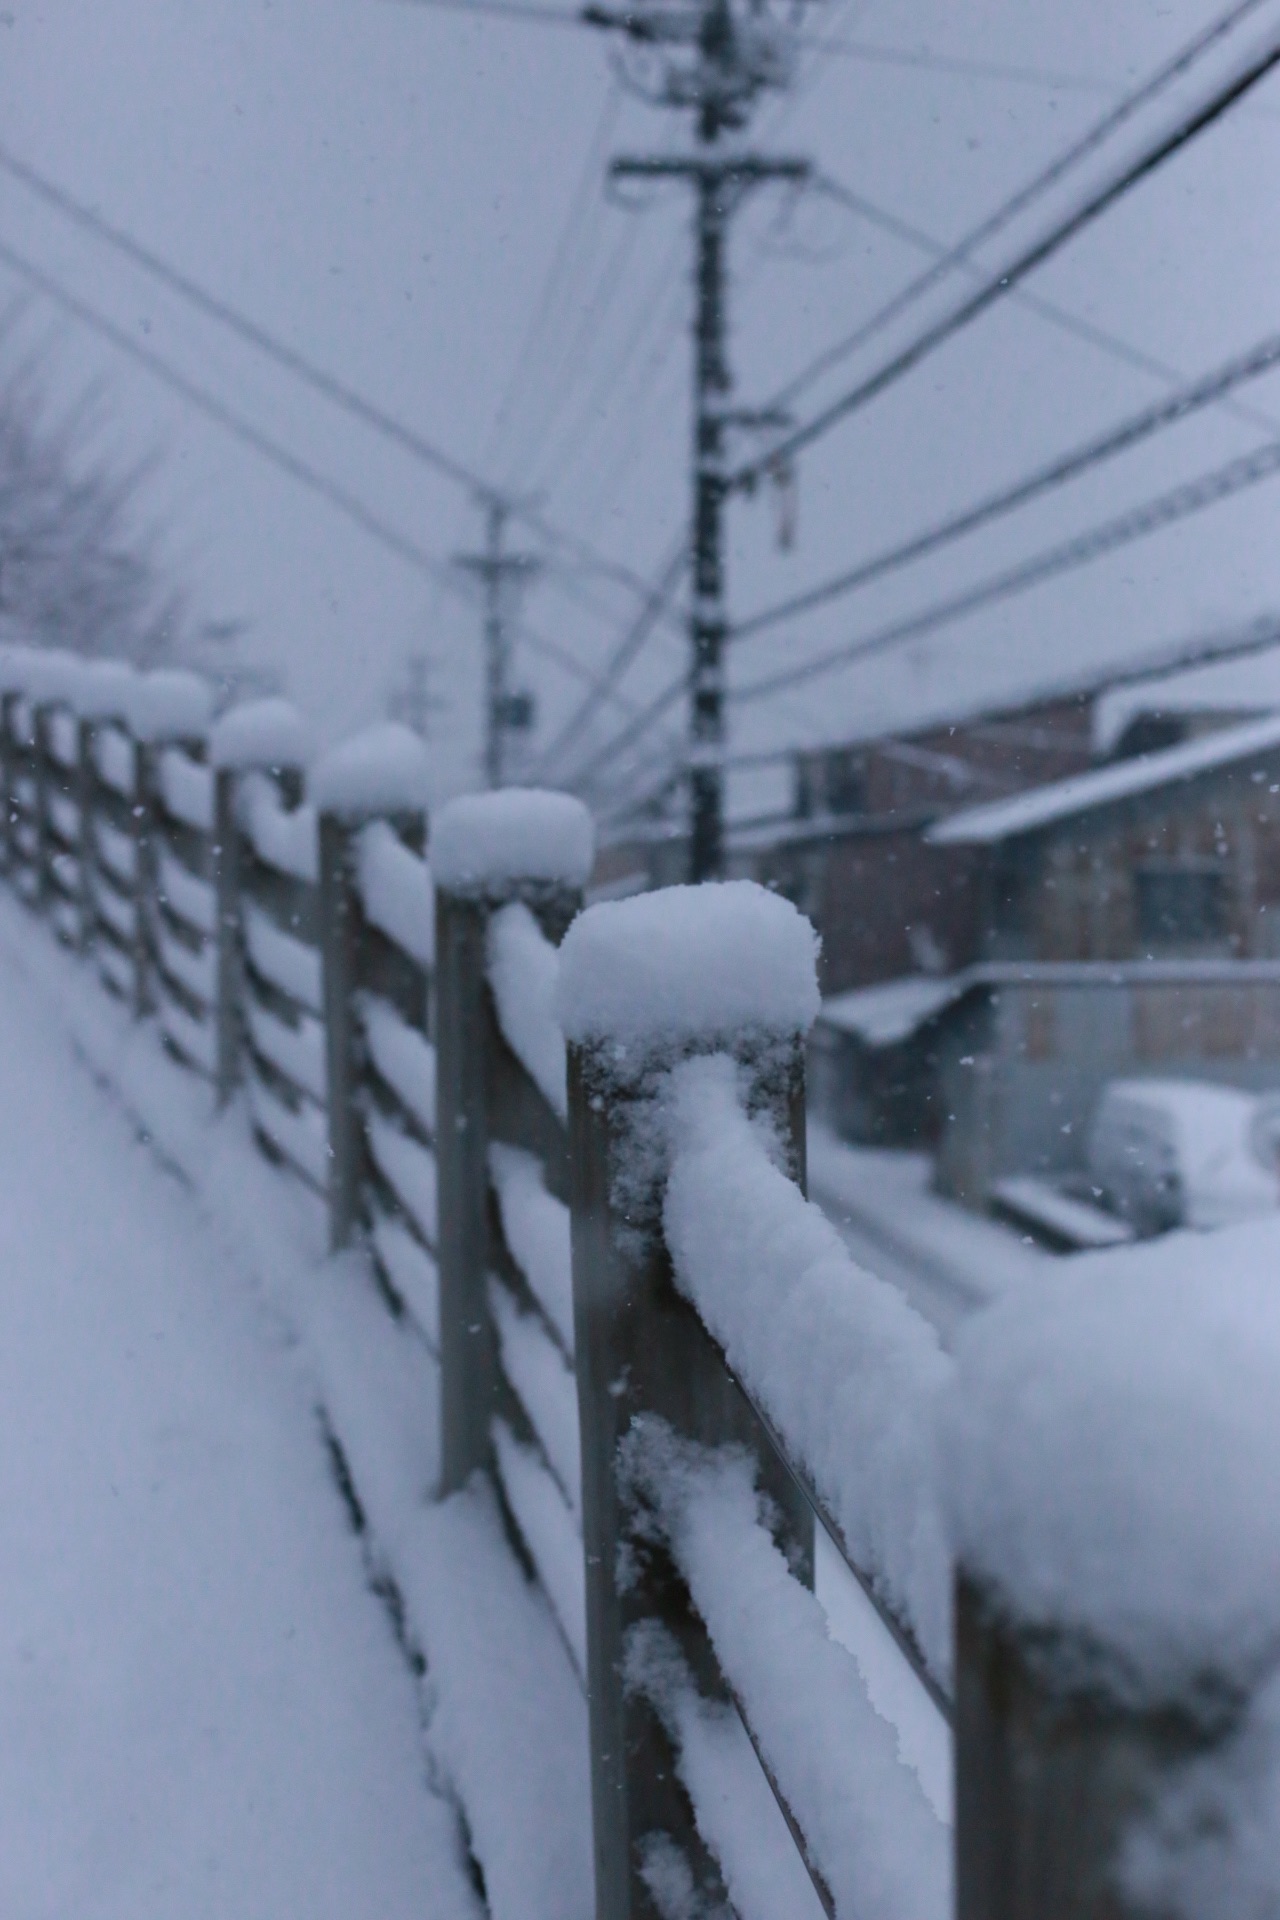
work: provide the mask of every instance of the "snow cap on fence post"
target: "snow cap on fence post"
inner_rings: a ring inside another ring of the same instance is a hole
[[[180,669],[158,669],[137,676],[130,695],[128,719],[131,731],[139,743],[149,745],[200,739],[206,734],[213,715],[213,694],[209,683],[195,673]]]
[[[76,686],[73,703],[78,714],[83,721],[106,720],[128,721],[139,676],[137,670],[126,662],[101,660],[86,663]]]
[[[424,812],[429,801],[430,761],[422,739],[401,723],[385,722],[368,728],[336,745],[310,768],[306,793],[319,812],[350,822],[382,816],[410,815]]]
[[[209,757],[214,769],[240,772],[253,770],[274,771],[305,769],[312,757],[313,745],[310,731],[301,713],[292,703],[276,695],[241,703],[229,709],[218,719],[209,736]]]
[[[76,693],[85,673],[87,663],[83,658],[65,649],[33,649],[23,667],[23,689],[34,705],[49,704],[74,704]]]
[[[1276,1768],[1275,1742],[1260,1741],[1250,1704],[1280,1685],[1280,1349],[1275,1226],[1268,1222],[1206,1236],[1187,1235],[1079,1261],[975,1317],[957,1340],[957,1381],[941,1419],[939,1447],[957,1564],[957,1831],[960,1917],[999,1911],[1019,1920],[1048,1911],[1113,1917],[1185,1910],[1166,1895],[1195,1852],[1195,1828],[1217,1829],[1221,1869],[1231,1862],[1221,1833],[1262,1789],[1257,1765]],[[1001,1905],[994,1894],[1039,1847],[1037,1877],[1020,1904]],[[1280,1860],[1273,1876],[1266,1912],[1280,1904]]]
[[[700,1044],[702,1049],[743,1033],[779,1036],[806,1033],[820,1007],[816,968],[819,941],[810,923],[784,897],[746,880],[671,888],[596,905],[581,916],[567,937],[562,954],[558,1012],[568,1040],[582,1044],[608,1041],[641,1048]]]
[[[557,887],[580,893],[588,881],[594,859],[594,828],[590,813],[580,801],[564,793],[532,789],[509,788],[456,798],[440,811],[433,826],[432,865],[437,885],[455,896],[502,900],[533,886]]]
[[[17,644],[5,644],[0,647],[0,696],[25,692],[31,664],[35,657],[37,650],[29,646]]]

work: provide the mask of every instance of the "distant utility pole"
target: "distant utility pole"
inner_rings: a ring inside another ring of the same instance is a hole
[[[481,580],[484,592],[484,638],[486,685],[484,770],[488,787],[497,788],[506,783],[506,746],[511,735],[529,731],[533,718],[531,695],[513,689],[510,682],[511,636],[509,620],[515,593],[538,572],[541,563],[533,556],[507,553],[504,549],[505,532],[512,504],[491,494],[483,499],[486,513],[486,544],[483,552],[456,556],[455,563]]]
[[[724,872],[725,645],[727,630],[724,536],[730,429],[779,426],[771,416],[735,411],[729,405],[732,383],[727,354],[727,241],[731,216],[755,187],[771,182],[803,183],[810,171],[806,160],[723,150],[722,135],[742,129],[760,92],[789,84],[797,7],[783,23],[757,5],[738,13],[730,0],[704,0],[694,7],[657,4],[625,12],[589,5],[582,16],[592,24],[617,30],[638,49],[641,68],[623,73],[635,90],[657,104],[693,109],[699,150],[688,157],[617,158],[610,167],[612,178],[682,178],[695,187],[695,268],[693,468],[691,547],[689,778],[689,876],[696,883]]]
[[[429,736],[431,715],[445,707],[446,703],[431,692],[430,677],[434,663],[430,655],[423,651],[410,653],[406,660],[404,682],[394,690],[388,703],[389,717],[399,720],[425,741]]]

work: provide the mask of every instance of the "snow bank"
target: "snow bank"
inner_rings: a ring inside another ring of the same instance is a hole
[[[213,715],[213,695],[210,685],[194,673],[176,669],[165,669],[135,676],[130,693],[128,716],[130,728],[137,740],[147,742],[201,738],[207,731]]]
[[[594,830],[590,815],[582,803],[565,794],[529,789],[509,788],[497,792],[465,796],[451,801],[440,813],[433,826],[431,857],[437,884],[456,894],[500,895],[515,882],[528,881],[574,889],[584,887],[594,862]]]
[[[723,1669],[835,1902],[837,1915],[855,1920],[944,1920],[950,1909],[949,1835],[928,1804],[917,1776],[898,1759],[896,1731],[873,1708],[853,1657],[830,1639],[820,1602],[794,1578],[762,1520],[750,1464],[737,1453],[713,1455],[680,1444],[669,1429],[653,1427],[631,1451],[631,1460],[658,1514]]]
[[[437,1265],[401,1219],[390,1213],[375,1216],[370,1232],[371,1241],[388,1280],[426,1340],[434,1356],[439,1357],[439,1281]]]
[[[308,798],[317,809],[351,821],[379,814],[424,811],[428,803],[429,761],[422,739],[408,728],[396,722],[385,722],[371,727],[335,747],[313,766],[308,777]]]
[[[366,918],[422,967],[432,966],[435,952],[435,908],[431,873],[425,861],[406,847],[387,821],[372,821],[360,834],[357,855],[357,875]]]
[[[586,1920],[594,1912],[586,1703],[545,1597],[524,1577],[504,1537],[496,1502],[478,1477],[467,1489],[424,1513],[415,1532],[414,1551],[397,1555],[396,1568],[409,1616],[428,1656],[437,1703],[431,1738],[464,1804],[476,1851],[483,1863],[490,1911],[496,1920]]]
[[[495,912],[488,929],[488,973],[502,1035],[558,1117],[568,1120],[565,1038],[556,1017],[556,992],[559,969],[559,952],[546,938],[528,906],[516,900]]]
[[[236,770],[304,768],[311,758],[312,742],[309,728],[297,708],[283,698],[273,697],[243,703],[224,714],[212,729],[209,740],[210,763],[216,768]]]
[[[566,1036],[575,1043],[608,1038],[626,1044],[658,1045],[731,1036],[746,1028],[776,1035],[806,1032],[820,1009],[816,970],[818,939],[809,922],[785,899],[746,880],[692,887],[676,887],[593,906],[573,923],[562,946],[558,1014]]]
[[[574,1322],[569,1209],[546,1190],[541,1163],[535,1155],[506,1145],[494,1144],[489,1147],[490,1172],[498,1198],[504,1236],[510,1252],[570,1359],[574,1353]]]
[[[684,1062],[672,1073],[667,1104],[672,1159],[663,1222],[677,1280],[726,1354],[730,1368],[759,1402],[842,1532],[851,1557],[899,1619],[911,1628],[934,1675],[945,1678],[950,1666],[950,1568],[932,1444],[933,1403],[952,1371],[934,1330],[893,1287],[854,1265],[836,1229],[774,1162],[769,1138],[741,1109],[733,1062],[715,1055]]]
[[[1190,1696],[1206,1678],[1247,1691],[1280,1655],[1280,1506],[1271,1494],[1280,1472],[1280,1323],[1276,1293],[1280,1225],[1274,1218],[1214,1234],[1177,1236],[1136,1250],[1081,1258],[968,1322],[957,1343],[958,1379],[941,1428],[951,1523],[957,1553],[1022,1624],[1067,1631],[1095,1653],[1104,1681],[1123,1696],[1156,1701]]]

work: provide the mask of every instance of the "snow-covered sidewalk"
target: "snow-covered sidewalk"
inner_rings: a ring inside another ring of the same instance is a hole
[[[450,1808],[429,1786],[417,1686],[383,1608],[369,1590],[362,1553],[326,1465],[308,1379],[297,1350],[220,1249],[192,1194],[163,1170],[67,1046],[67,1032],[14,957],[19,912],[6,903],[7,940],[0,947],[0,1912],[9,1920],[172,1920],[461,1916],[473,1909]],[[69,967],[32,925],[31,965]]]

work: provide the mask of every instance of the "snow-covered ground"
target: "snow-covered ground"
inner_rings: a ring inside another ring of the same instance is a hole
[[[181,1183],[165,1172],[69,1049],[65,1033],[0,946],[0,1855],[0,1910],[11,1920],[60,1915],[127,1920],[302,1914],[313,1920],[466,1912],[469,1902],[448,1805],[429,1787],[417,1685],[365,1573],[361,1549],[325,1463],[309,1382],[283,1326],[254,1302]]]
[[[809,1189],[861,1263],[902,1289],[920,1312],[933,1322],[948,1345],[960,1321],[1000,1293],[1050,1270],[1059,1260],[1015,1230],[944,1199],[931,1190],[931,1162],[925,1154],[850,1146],[827,1127],[810,1117],[807,1146]]]

